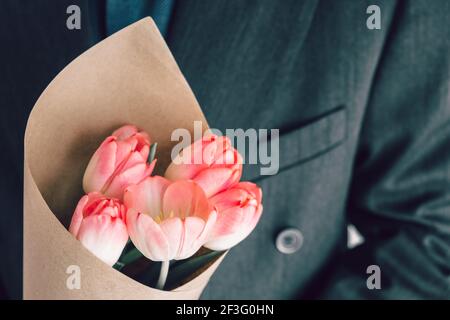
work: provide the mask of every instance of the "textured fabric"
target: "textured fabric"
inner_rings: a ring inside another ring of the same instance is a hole
[[[109,35],[147,16],[152,16],[162,35],[165,36],[167,32],[174,3],[174,0],[106,0],[106,33]]]
[[[177,7],[168,41],[174,55],[199,101],[211,126],[219,128],[280,128],[280,173],[270,177],[255,177],[264,192],[264,210],[260,223],[246,240],[232,250],[214,275],[201,298],[339,298],[449,298],[450,294],[450,97],[449,89],[450,33],[448,26],[450,7],[449,1],[379,1],[382,23],[381,30],[367,30],[365,9],[374,1],[215,1],[215,6],[206,6],[200,1],[184,1]],[[275,241],[278,231],[293,226],[302,232],[304,239],[302,249],[287,256],[276,250]],[[364,244],[351,250],[346,248],[346,224],[353,223],[366,239]],[[379,265],[381,272],[381,290],[369,290],[366,285],[368,265]],[[345,130],[344,139],[339,139],[341,130]]]
[[[4,148],[0,155],[0,199],[3,209],[0,215],[0,249],[3,258],[0,268],[0,283],[4,285],[8,297],[18,299],[22,297],[22,243],[23,205],[22,201],[23,187],[23,142],[26,123],[29,114],[35,102],[51,80],[69,63],[80,54],[102,38],[103,20],[98,20],[102,13],[100,3],[89,0],[61,0],[57,1],[39,0],[26,1],[6,0],[0,2],[0,39],[6,44],[0,52],[0,83],[0,113],[0,141]],[[65,27],[65,10],[71,5],[77,5],[81,8],[82,19],[81,30],[70,31]]]
[[[264,194],[264,211],[260,223],[249,237],[230,252],[210,281],[201,298],[273,298],[277,299],[296,298],[450,298],[450,94],[449,90],[450,32],[448,25],[450,2],[445,0],[377,1],[382,13],[382,30],[367,30],[365,9],[374,1],[341,1],[305,0],[265,1],[215,0],[212,6],[201,0],[183,0],[176,3],[167,40],[172,52],[204,111],[210,125],[217,128],[280,128],[280,172],[274,176],[259,176],[257,171],[246,165],[248,175],[262,186]],[[3,210],[0,214],[0,250],[5,254],[0,271],[1,279],[11,297],[20,297],[22,160],[23,132],[27,116],[36,98],[55,74],[68,62],[98,39],[98,30],[104,23],[91,18],[98,11],[88,8],[88,1],[32,1],[22,8],[22,2],[3,0],[0,5],[0,37],[5,43],[0,58],[8,64],[0,64],[1,82],[0,90],[2,114],[0,118],[1,162],[0,196]],[[60,13],[72,2],[79,3],[91,26],[75,33],[60,28]],[[286,227],[295,227],[302,232],[304,240],[300,251],[290,255],[279,253],[275,246],[275,236]],[[350,250],[346,246],[346,226],[351,221],[365,237],[365,243]],[[381,268],[381,290],[368,290],[366,268],[373,263]]]
[[[151,15],[163,36],[166,36],[168,31],[171,16],[174,5],[175,0],[153,0],[152,7]]]

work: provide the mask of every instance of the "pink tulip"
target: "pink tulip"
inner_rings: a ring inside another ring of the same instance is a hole
[[[231,248],[241,241],[246,238],[255,227],[261,216],[263,208],[261,203],[262,199],[262,191],[256,184],[248,182],[241,182],[232,188],[216,195],[210,199],[210,203],[214,206],[217,211],[217,220],[209,238],[205,246],[212,250],[225,250]]]
[[[199,184],[203,189],[207,197],[210,197],[237,184],[242,174],[242,158],[236,149],[232,147],[229,138],[221,136],[209,135],[198,140],[189,146],[183,149],[166,170],[165,175],[166,178],[173,181],[184,180],[192,180]]]
[[[129,209],[127,215],[127,226],[130,237],[134,244],[144,256],[154,261],[167,261],[172,259],[181,260],[192,256],[205,242],[216,220],[216,213],[210,205],[202,189],[195,183],[191,181],[178,181],[172,183],[163,177],[156,176],[148,178],[136,185],[127,188],[124,195],[124,203]]]
[[[125,188],[132,184],[138,183],[151,174],[155,164],[155,160],[150,164],[147,163],[150,146],[150,137],[144,132],[139,130],[135,127],[130,125],[126,125],[113,132],[111,136],[107,137],[93,155],[88,165],[83,178],[83,188],[86,193],[93,192],[100,192],[110,197],[122,199]]]
[[[109,198],[99,193],[94,192],[86,195],[81,198],[76,208],[70,225],[69,230],[86,248],[103,261],[111,266],[115,264],[119,258],[128,240],[128,235],[126,225],[124,221],[126,213],[126,208],[119,200]]]

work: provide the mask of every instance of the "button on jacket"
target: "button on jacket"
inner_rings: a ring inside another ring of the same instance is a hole
[[[166,41],[204,111],[210,126],[222,130],[229,128],[280,128],[280,172],[273,176],[261,176],[257,165],[245,165],[243,179],[257,181],[264,193],[264,211],[259,224],[248,238],[230,251],[204,291],[202,298],[257,299],[326,298],[450,298],[450,115],[449,70],[450,56],[449,1],[389,1],[335,1],[314,0],[258,1],[222,0],[210,1],[184,0],[175,3],[166,35]],[[0,38],[2,42],[0,73],[1,180],[0,247],[2,253],[1,282],[10,297],[21,297],[21,251],[23,134],[27,117],[36,99],[51,79],[72,59],[105,36],[104,1],[23,1],[3,0],[0,5]],[[66,7],[72,4],[79,5],[83,13],[82,30],[71,31],[64,28]],[[346,228],[350,222],[364,235],[365,243],[347,250]],[[377,4],[381,11],[381,29],[369,30],[366,25],[368,5]],[[378,265],[381,272],[381,289],[367,289],[367,269],[370,265]]]

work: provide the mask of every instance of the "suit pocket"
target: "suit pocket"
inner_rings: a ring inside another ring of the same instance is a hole
[[[279,159],[278,172],[313,159],[324,154],[338,146],[346,139],[347,129],[347,116],[345,107],[341,106],[331,111],[317,117],[301,126],[280,135],[279,140]],[[271,175],[261,175],[261,169],[272,165],[263,165],[259,164],[245,164],[242,180],[254,180]],[[265,142],[260,140],[259,144],[259,148],[266,148],[262,150],[269,150],[271,149],[261,144],[267,143],[270,147],[270,141]],[[271,151],[268,157],[276,157],[276,150]],[[276,173],[276,167],[272,172]]]

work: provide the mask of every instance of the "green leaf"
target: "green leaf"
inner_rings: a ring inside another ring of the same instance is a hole
[[[124,266],[131,263],[135,261],[143,256],[141,252],[136,248],[132,248],[134,249],[131,249],[126,253],[120,257],[120,259],[118,263],[122,264]]]
[[[166,284],[165,288],[168,290],[175,288],[179,285],[186,279],[204,266],[212,261],[224,252],[222,251],[212,251],[207,253],[200,256],[192,257],[185,260],[177,261],[171,265]]]
[[[136,277],[135,280],[144,284],[151,287],[154,287],[158,279],[161,267],[161,263],[159,262],[155,262],[151,261],[148,265],[147,268]]]
[[[117,264],[114,264],[113,268],[119,271],[125,266],[124,264],[119,261],[117,262],[115,263]]]
[[[149,152],[149,154],[147,162],[150,163],[154,160],[156,153],[157,145],[156,141],[155,143],[151,144]]]

